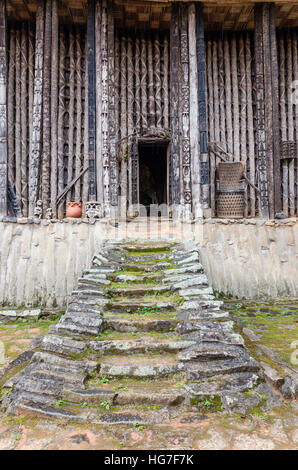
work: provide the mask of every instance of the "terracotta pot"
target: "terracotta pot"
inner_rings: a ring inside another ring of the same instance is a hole
[[[80,218],[82,215],[82,203],[80,202],[69,202],[65,205],[67,206],[66,213],[66,217],[75,218]]]

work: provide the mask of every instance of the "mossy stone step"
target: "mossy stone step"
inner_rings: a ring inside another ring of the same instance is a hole
[[[171,291],[167,287],[159,286],[154,285],[154,286],[144,284],[143,286],[139,285],[130,287],[114,288],[110,288],[106,290],[106,291],[111,298],[122,296],[130,297],[134,297],[157,294],[158,295],[166,294],[173,295]]]
[[[123,318],[119,315],[120,316],[114,315],[116,316],[109,316],[105,317],[105,321],[107,322],[107,326],[113,330],[119,332],[151,332],[149,331],[167,332],[174,331],[179,321],[175,318],[171,319],[161,319],[157,317],[152,317],[147,318],[140,316],[140,318],[133,317],[129,318]]]
[[[167,262],[149,263],[127,263],[123,262],[120,266],[123,270],[128,271],[138,271],[148,273],[155,273],[153,272],[164,270],[168,268],[171,268],[172,264],[172,263]]]
[[[137,353],[166,352],[175,352],[180,351],[195,345],[196,341],[179,340],[163,338],[158,340],[151,337],[144,337],[140,339],[123,341],[125,340],[98,340],[90,341],[89,346],[93,354],[92,357],[99,357],[110,354],[130,354]]]
[[[139,356],[135,355],[131,356],[117,356],[104,358],[100,363],[99,373],[106,377],[112,376],[121,377],[155,377],[171,375],[183,370],[184,368],[183,364],[178,363],[177,359],[177,355],[171,354],[165,354],[163,355],[158,355],[154,357],[146,356]]]
[[[170,312],[176,312],[178,306],[177,302],[167,301],[159,301],[157,298],[156,301],[140,301],[142,300],[134,301],[133,299],[126,301],[119,297],[113,299],[112,305],[109,309],[115,312],[131,313],[142,312],[144,313],[149,312],[162,313],[163,311]]]

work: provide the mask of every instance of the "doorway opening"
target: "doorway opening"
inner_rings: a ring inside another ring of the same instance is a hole
[[[140,204],[146,207],[147,216],[152,215],[152,206],[150,212],[150,206],[155,205],[159,206],[164,205],[164,209],[162,211],[160,207],[157,210],[156,216],[167,215],[165,212],[165,208],[168,201],[168,174],[167,151],[167,144],[139,144],[139,198]]]

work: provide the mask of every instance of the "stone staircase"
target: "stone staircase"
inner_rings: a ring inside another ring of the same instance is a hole
[[[201,266],[196,248],[187,244],[148,242],[108,243],[102,251],[94,256],[91,268],[84,272],[68,303],[67,311],[54,328],[35,345],[31,359],[16,368],[16,375],[2,380],[5,389],[11,393],[4,394],[3,403],[8,412],[66,418],[76,422],[88,421],[95,423],[166,423],[183,410],[219,410],[245,412],[261,402],[262,373],[258,364],[246,351],[242,337],[234,331],[234,326],[223,306],[223,302],[216,300]]]

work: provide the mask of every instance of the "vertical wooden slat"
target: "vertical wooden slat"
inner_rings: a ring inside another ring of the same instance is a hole
[[[218,60],[219,68],[218,66],[219,75],[218,73],[219,85],[219,96],[220,118],[220,139],[221,145],[225,151],[226,149],[226,119],[225,96],[225,91],[224,68],[224,62],[223,47],[223,43],[221,39],[218,42]]]
[[[197,23],[196,27],[197,35],[197,49],[198,71],[198,92],[199,114],[200,138],[200,154],[201,182],[202,204],[204,209],[209,209],[209,166],[207,146],[207,116],[206,93],[206,71],[205,50],[204,35],[203,12],[202,3],[196,5],[196,19]]]
[[[148,127],[147,112],[147,58],[146,43],[145,38],[146,37],[142,36],[141,43],[141,110],[142,124],[142,128],[145,129]]]
[[[87,30],[87,40],[88,44],[87,48],[88,52],[88,144],[89,166],[89,197],[90,201],[96,201],[96,188],[95,165],[95,129],[96,125],[95,120],[95,5],[94,0],[88,0],[88,7]]]
[[[57,0],[52,0],[52,28],[51,35],[52,33],[51,41],[52,45],[51,60],[51,206],[54,218],[57,216],[57,205],[56,205],[58,185],[57,186],[58,174],[58,126],[57,128],[58,120],[58,41],[59,37],[58,24],[58,4]]]
[[[131,37],[128,37],[127,44],[127,131],[129,137],[133,132],[134,128],[133,116],[134,110],[133,111],[134,96],[133,68],[132,40]],[[128,205],[129,215],[132,215],[132,152],[132,145],[133,139],[130,137],[128,138]]]
[[[95,83],[96,89],[95,93],[96,97],[96,168],[97,194],[97,201],[103,204],[104,202],[103,167],[102,150],[102,78],[103,80],[102,74],[103,70],[102,63],[102,52],[101,48],[102,32],[102,11],[101,0],[96,0],[95,11],[95,68],[96,72]],[[105,61],[105,71],[107,66]]]
[[[251,63],[252,62],[251,51],[251,47],[250,38],[247,34],[245,43],[246,55],[246,69],[247,103],[247,128],[248,150],[249,172],[248,176],[251,182],[255,185],[255,153],[254,130],[253,114],[252,95]],[[253,218],[255,215],[255,203],[256,205],[255,197],[256,199],[255,190],[250,186],[246,189],[248,189],[250,197],[250,214]]]
[[[170,64],[170,87],[171,93],[170,97],[171,107],[171,130],[172,136],[171,140],[172,176],[172,205],[177,206],[180,202],[180,156],[179,133],[179,83],[178,79],[179,61],[179,8],[177,4],[172,4],[170,39],[170,55],[171,59]]]
[[[22,198],[21,191],[21,126],[21,49],[20,45],[21,39],[21,33],[20,29],[17,29],[16,36],[16,54],[15,58],[16,68],[15,93],[16,97],[15,104],[16,104],[15,109],[15,188],[16,196],[20,204]]]
[[[189,61],[188,38],[188,7],[183,5],[181,8],[181,35],[180,40],[181,62],[181,105],[182,119],[181,123],[182,137],[182,171],[183,191],[184,213],[184,217],[186,220],[190,220],[192,207],[191,205],[192,201],[191,182],[191,164],[190,141],[190,135],[189,130],[190,126],[189,117],[190,99],[189,90]]]
[[[271,64],[271,51],[269,21],[269,4],[263,6],[263,13],[262,17],[263,23],[263,46],[264,50],[263,54],[264,62],[264,77],[265,99],[264,101],[265,105],[265,116],[266,138],[266,154],[267,182],[268,190],[269,212],[269,217],[274,219],[274,196],[273,153],[272,112],[272,87]]]
[[[296,196],[296,213],[298,213],[298,167],[297,169],[298,163],[297,165],[298,159],[298,105],[296,102],[295,109],[295,129],[296,151],[296,166],[295,170],[296,174],[296,192],[295,190]],[[297,84],[298,82],[298,60],[297,39],[297,33],[295,30],[293,33],[293,59],[294,79]]]
[[[27,134],[27,124],[28,120],[27,107],[28,96],[27,91],[28,58],[27,57],[27,36],[25,26],[23,23],[21,33],[21,71],[20,76],[21,84],[20,89],[21,93],[20,97],[21,105],[21,197],[23,213],[25,217],[28,215],[28,176],[27,172],[28,162]]]
[[[286,100],[285,77],[285,56],[284,39],[283,34],[281,31],[279,42],[279,55],[280,59],[279,70],[280,101],[280,117],[281,139],[282,141],[287,140],[287,130],[286,107]],[[282,165],[282,194],[283,208],[283,212],[286,217],[288,216],[288,164],[287,160],[283,160]]]
[[[79,174],[82,166],[81,152],[82,128],[82,106],[81,87],[82,81],[81,66],[81,58],[82,54],[81,47],[81,35],[79,29],[76,33],[76,78],[75,82],[76,98],[76,121],[75,125],[76,129],[75,154],[75,174],[76,178]],[[75,201],[81,201],[81,181],[80,179],[75,183],[74,195]]]
[[[135,125],[137,133],[140,135],[141,131],[141,88],[140,65],[140,39],[137,37],[135,41],[135,67],[134,71],[135,75],[135,107],[136,125]]]
[[[0,3],[0,65],[1,63],[0,72],[0,216],[7,216],[7,174],[8,170],[7,165],[7,107],[6,91],[7,79],[7,55],[6,32],[6,4],[5,0],[1,0]]]
[[[84,62],[84,78],[85,76],[84,83],[85,84],[84,91],[84,134],[83,139],[84,153],[83,157],[84,161],[84,169],[89,165],[89,150],[88,145],[89,141],[88,120],[88,50],[87,31],[85,37]],[[83,202],[87,202],[89,198],[89,172],[85,172],[83,176],[83,180],[82,199]]]
[[[33,215],[38,195],[38,182],[40,157],[41,143],[41,132],[42,110],[43,80],[43,54],[44,32],[44,9],[43,4],[39,4],[37,9],[36,18],[35,58],[34,89],[33,114],[33,120],[31,145],[29,161],[29,215]]]
[[[241,34],[238,41],[239,47],[239,61],[240,79],[239,83],[240,99],[240,160],[246,164],[247,156],[247,142],[246,138],[247,134],[247,101],[246,78],[246,72],[244,52],[244,43],[242,34]],[[245,192],[244,198],[245,202],[244,215],[246,218],[248,215],[248,195],[246,190]]]
[[[121,198],[121,216],[124,217],[126,216],[127,203],[127,157],[128,153],[126,136],[127,138],[127,92],[126,88],[127,76],[127,63],[126,42],[126,38],[122,35],[121,42],[121,65],[120,69],[121,71],[121,94],[120,98],[121,102],[121,118],[120,127],[121,142],[121,165],[120,176]]]
[[[200,192],[200,173],[199,150],[199,138],[198,109],[198,74],[196,48],[196,32],[195,9],[195,4],[190,4],[188,10],[189,53],[190,95],[190,136],[191,156],[192,190],[193,213],[195,218],[201,217],[202,213],[201,209]]]
[[[149,112],[149,127],[154,127],[155,125],[155,104],[154,89],[153,68],[153,59],[152,42],[151,37],[149,37],[147,42],[148,46],[148,90]]]
[[[14,126],[15,106],[15,54],[16,46],[15,29],[10,27],[10,35],[9,58],[8,83],[8,177],[12,185],[16,184],[15,183],[15,173],[14,169],[15,161],[15,130]]]
[[[237,60],[237,46],[236,37],[237,36],[233,35],[231,43],[231,57],[232,79],[232,86],[233,108],[233,150],[235,161],[240,161],[240,141],[239,118],[239,87],[238,83]]]
[[[156,127],[161,127],[162,119],[161,96],[161,75],[160,77],[161,69],[161,61],[160,46],[160,42],[158,33],[156,33],[154,39],[154,75],[155,95],[156,112],[155,110],[156,117]]]
[[[115,99],[115,63],[114,58],[115,34],[115,29],[113,13],[113,1],[108,1],[108,32],[107,36],[108,50],[108,75],[109,79],[108,83],[109,103],[109,168],[110,190],[110,203],[113,209],[113,216],[116,215],[115,211],[118,205],[118,165],[116,151],[116,144]]]
[[[265,114],[264,101],[265,97],[264,86],[264,74],[263,39],[263,15],[262,4],[255,4],[255,35],[254,39],[255,51],[255,77],[256,99],[256,129],[258,157],[258,175],[260,194],[260,206],[261,216],[266,219],[269,217],[268,193],[267,178],[266,146],[265,123]]]
[[[167,129],[169,128],[169,86],[168,82],[169,60],[169,42],[167,37],[165,37],[163,43],[163,79],[162,83],[163,103],[163,120],[164,128]]]
[[[228,153],[233,153],[233,129],[232,110],[231,87],[231,74],[230,51],[230,46],[228,38],[225,38],[224,43],[224,65],[225,85],[226,119],[226,127],[227,149]]]
[[[116,141],[118,141],[120,137],[120,97],[119,93],[120,87],[120,45],[119,38],[117,35],[115,38],[115,117],[116,137]],[[137,55],[136,57],[136,67],[137,65]],[[137,81],[137,76],[136,78],[136,83]],[[136,109],[136,113],[137,115],[137,111]]]
[[[46,0],[45,15],[44,58],[43,89],[43,125],[42,160],[41,189],[43,205],[43,211],[45,216],[45,210],[49,207],[50,197],[50,179],[51,157],[51,42],[52,36],[51,32],[52,14],[51,7],[52,3],[51,0]]]
[[[288,141],[294,141],[294,124],[293,115],[292,92],[293,73],[292,54],[292,44],[291,35],[289,31],[287,34],[287,45],[286,49],[287,63],[287,74],[286,72],[287,80],[287,101],[288,133]],[[288,164],[289,176],[289,215],[291,216],[295,214],[295,178],[294,159],[290,159]]]
[[[58,195],[60,195],[64,188],[64,137],[63,133],[64,129],[65,103],[65,58],[66,54],[65,39],[65,34],[61,29],[60,33],[59,42],[60,47],[59,54],[59,91],[58,114],[58,123],[57,148],[58,184]],[[58,217],[63,219],[64,215],[63,207],[64,203],[62,202],[58,207]]]
[[[102,140],[102,157],[103,197],[105,209],[107,211],[109,210],[110,202],[110,177],[109,170],[110,172],[109,149],[109,92],[108,47],[108,22],[107,1],[102,1],[101,28],[101,76],[102,82],[101,91],[102,97],[101,112],[102,114],[101,118]]]
[[[280,128],[279,105],[279,84],[278,61],[278,52],[276,36],[275,17],[275,5],[270,3],[269,22],[269,29],[270,39],[271,61],[272,95],[272,115],[273,137],[273,158],[274,180],[274,212],[278,214],[281,210],[282,201],[281,200],[281,175],[280,152]]]
[[[69,49],[68,53],[69,57],[69,107],[68,112],[69,116],[68,131],[68,151],[67,174],[67,182],[69,185],[74,176],[74,121],[75,99],[74,95],[75,89],[75,49],[74,51],[75,44],[74,33],[72,28],[69,33]],[[72,200],[73,190],[69,190],[66,196],[66,199],[68,202]]]
[[[28,111],[29,115],[28,119],[29,123],[29,130],[28,128],[29,136],[29,152],[30,154],[30,149],[32,145],[33,119],[33,111],[34,89],[34,58],[35,54],[34,45],[34,37],[33,26],[31,22],[29,22],[28,27],[28,106],[29,110]]]

